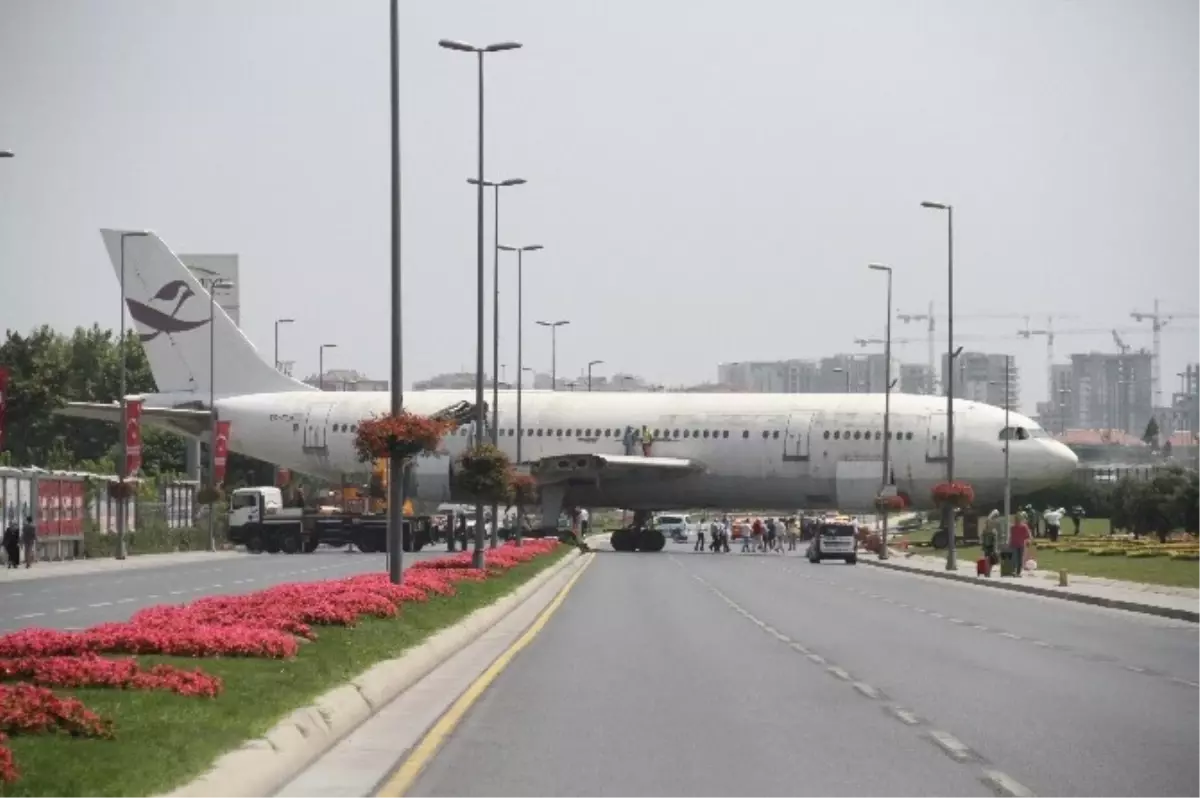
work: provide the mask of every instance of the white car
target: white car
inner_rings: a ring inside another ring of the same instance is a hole
[[[850,519],[824,519],[818,522],[816,531],[809,543],[806,554],[810,563],[818,563],[825,559],[840,559],[852,565],[857,563],[857,527]]]
[[[654,522],[655,528],[660,531],[666,537],[677,542],[688,542],[693,523],[688,515],[665,514],[656,516]]]

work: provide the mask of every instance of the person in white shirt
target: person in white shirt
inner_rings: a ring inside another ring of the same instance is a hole
[[[1061,508],[1057,509],[1051,508],[1045,512],[1043,517],[1047,528],[1047,536],[1051,542],[1057,541],[1063,516],[1065,515],[1065,511]]]

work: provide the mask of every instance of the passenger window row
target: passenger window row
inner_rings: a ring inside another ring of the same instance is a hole
[[[527,428],[523,431],[526,437],[579,437],[586,438],[597,437],[622,438],[622,430],[613,428],[601,429],[557,429]],[[655,428],[652,435],[655,440],[684,438],[729,439],[729,430],[673,430]],[[827,431],[823,433],[824,439],[871,440],[871,431]],[[332,425],[332,432],[357,432],[357,425],[341,423]],[[913,440],[912,431],[889,433],[889,440]],[[762,439],[779,439],[780,431],[762,430]],[[471,427],[464,426],[452,433],[463,437],[471,435]],[[1023,440],[1030,436],[1025,429],[1018,427],[1013,437]],[[516,437],[516,430],[512,428],[500,429],[500,436]],[[882,432],[876,429],[873,440],[882,440]],[[750,430],[742,430],[742,439],[750,438]],[[1006,439],[1006,429],[1001,434],[1001,439]]]
[[[844,432],[835,430],[831,432],[827,430],[823,435],[824,439],[832,439],[837,440],[841,439],[848,440],[870,440],[872,435],[871,431],[854,431],[852,432],[848,430]],[[888,432],[888,440],[913,440],[913,432]],[[882,431],[876,430],[874,433],[874,440],[878,441],[883,439]]]

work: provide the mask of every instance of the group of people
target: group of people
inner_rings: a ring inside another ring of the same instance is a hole
[[[37,531],[32,516],[26,516],[24,527],[19,527],[15,519],[11,520],[4,529],[3,536],[3,548],[6,555],[7,567],[11,569],[20,567],[23,550],[26,568],[30,568],[36,556]]]
[[[783,518],[774,517],[746,519],[732,522],[727,515],[708,521],[708,544],[703,523],[698,531],[694,551],[730,552],[729,539],[736,534],[742,541],[741,553],[795,551],[800,535],[799,520],[794,516]]]

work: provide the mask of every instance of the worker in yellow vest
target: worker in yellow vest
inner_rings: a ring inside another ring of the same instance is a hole
[[[641,438],[643,453],[644,457],[650,457],[653,440],[653,438],[647,426],[643,425],[642,429]]]

